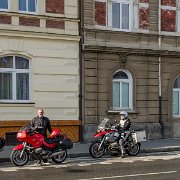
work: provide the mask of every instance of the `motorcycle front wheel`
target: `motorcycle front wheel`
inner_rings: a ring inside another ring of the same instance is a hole
[[[11,161],[14,165],[19,166],[23,166],[28,162],[29,158],[29,156],[27,152],[25,151],[24,150],[22,155],[21,156],[22,150],[13,150],[11,154]]]
[[[103,156],[105,151],[105,149],[103,145],[102,145],[100,149],[99,150],[100,142],[94,142],[90,145],[89,150],[89,152],[92,157],[95,158],[99,158]]]
[[[129,147],[127,151],[128,155],[133,156],[137,155],[139,153],[140,149],[140,144],[138,143],[134,144],[133,146]]]
[[[64,162],[67,157],[67,151],[65,148],[64,150],[60,149],[57,149],[53,152],[56,153],[60,152],[61,153],[57,155],[53,157],[52,156],[52,161],[58,164],[62,163],[63,162]]]

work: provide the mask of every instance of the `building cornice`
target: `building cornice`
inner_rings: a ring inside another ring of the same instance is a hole
[[[180,52],[178,51],[161,50],[145,49],[132,48],[116,47],[110,47],[104,46],[86,45],[84,44],[82,49],[84,53],[85,52],[97,53],[112,54],[117,54],[121,56],[123,55],[121,54],[125,54],[126,56],[133,55],[153,56],[157,57],[162,56],[180,57]]]
[[[46,33],[47,32],[29,31],[14,30],[0,29],[0,36],[13,37],[17,38],[20,37],[29,38],[44,39],[59,40],[76,41],[80,41],[80,36],[76,35],[63,34],[51,33],[48,32]]]

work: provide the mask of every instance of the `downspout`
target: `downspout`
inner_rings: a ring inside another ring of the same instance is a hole
[[[83,25],[83,6],[82,8],[83,3],[79,0],[78,3],[78,8],[79,6],[78,13],[78,18],[80,21],[78,26],[79,30],[80,41],[79,42],[79,82],[80,80],[79,85],[79,119],[81,122],[81,123],[79,131],[80,142],[83,142],[83,132],[84,122],[83,118],[84,118],[83,114],[84,110],[83,101],[83,59],[82,46],[84,42],[83,37],[83,29],[82,31]]]
[[[164,138],[164,126],[162,118],[162,87],[161,89],[162,85],[161,69],[161,1],[159,0],[159,16],[158,21],[159,19],[158,24],[158,38],[159,54],[158,60],[159,70],[158,74],[159,84],[159,121],[161,128],[161,137]]]

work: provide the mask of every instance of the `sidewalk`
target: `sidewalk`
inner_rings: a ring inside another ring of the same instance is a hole
[[[141,153],[146,153],[159,152],[176,151],[180,151],[180,138],[176,138],[178,139],[166,139],[148,140],[141,143]],[[89,148],[90,144],[76,143],[74,143],[74,147],[72,149],[68,150],[68,157],[76,157],[89,156]],[[0,163],[2,162],[6,162],[10,161],[10,156],[13,146],[5,146],[4,151],[0,152]]]

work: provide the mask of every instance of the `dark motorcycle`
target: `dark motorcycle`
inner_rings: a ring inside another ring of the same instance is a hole
[[[118,137],[120,136],[119,132],[116,128],[116,126],[108,125],[109,119],[107,118],[105,118],[98,127],[97,132],[94,136],[95,139],[97,139],[93,142],[92,143],[89,148],[90,155],[94,158],[99,158],[103,156],[105,152],[106,152],[112,155],[119,154],[121,154],[121,149],[118,141],[119,141]],[[134,156],[138,154],[140,150],[141,143],[139,142],[147,140],[146,139],[145,131],[141,130],[137,131],[133,130],[131,131],[125,131],[123,135],[125,136],[127,133],[129,134],[127,139],[125,140],[124,144],[124,148],[126,153],[131,156]]]
[[[67,154],[67,149],[71,149],[73,146],[73,144],[71,140],[61,133],[59,129],[54,129],[50,135],[50,138],[44,138],[44,136],[40,133],[38,133],[42,131],[41,127],[37,127],[33,128],[30,123],[28,124],[27,124],[23,127],[20,130],[17,134],[17,137],[18,141],[22,142],[22,144],[20,144],[13,148],[13,150],[11,154],[11,160],[14,165],[18,166],[22,166],[26,164],[30,158],[33,160],[52,159],[53,162],[57,163],[61,163],[66,160]]]
[[[0,152],[4,150],[5,143],[5,139],[1,137],[0,138]]]

